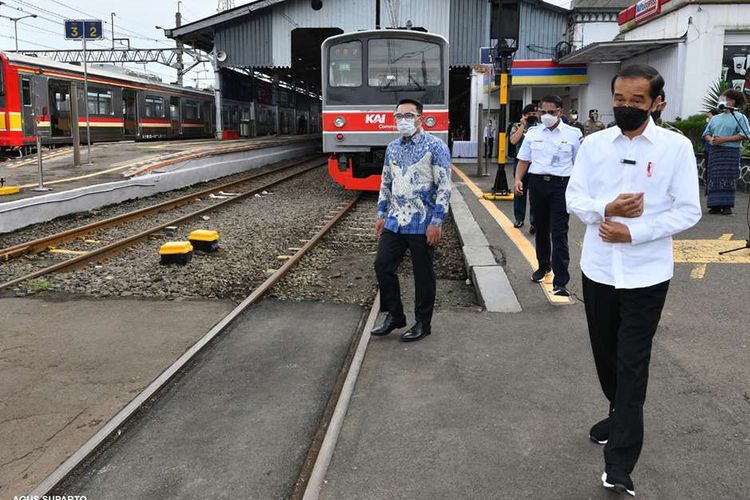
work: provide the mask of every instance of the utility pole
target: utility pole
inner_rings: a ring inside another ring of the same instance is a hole
[[[27,18],[35,18],[37,17],[36,13],[27,15],[15,18],[10,16],[0,15],[0,17],[8,19],[14,22],[14,30],[15,50],[17,53],[18,49],[18,44],[17,25],[18,21]]]
[[[179,86],[183,86],[183,71],[184,67],[183,62],[183,55],[184,47],[182,42],[178,40],[176,43],[177,49],[177,57],[176,64],[178,72],[177,73],[177,83]],[[182,16],[180,10],[180,5],[183,1],[178,0],[177,5],[177,11],[175,15],[175,22],[176,28],[181,27],[182,23]]]
[[[115,39],[114,26],[114,22],[115,12],[111,12],[111,32],[112,48],[114,51],[115,47]]]

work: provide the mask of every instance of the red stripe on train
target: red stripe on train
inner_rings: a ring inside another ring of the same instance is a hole
[[[329,132],[340,131],[344,132],[349,131],[395,131],[396,127],[395,120],[392,112],[342,112],[331,111],[327,112],[323,112],[323,130]],[[447,131],[449,123],[449,115],[447,110],[425,110],[422,115],[423,119],[434,118],[435,124],[431,127],[425,123],[424,128],[428,131]],[[339,117],[344,118],[345,122],[344,127],[336,127],[334,121]]]

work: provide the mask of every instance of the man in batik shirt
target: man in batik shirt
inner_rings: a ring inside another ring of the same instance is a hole
[[[402,99],[394,115],[400,137],[387,146],[378,203],[378,220],[375,228],[379,239],[375,268],[380,290],[380,309],[387,313],[384,323],[370,333],[376,336],[384,336],[407,325],[401,300],[399,281],[396,271],[407,249],[411,254],[415,284],[415,324],[400,337],[401,341],[418,341],[431,333],[431,322],[436,292],[436,282],[433,265],[434,250],[442,235],[442,224],[448,212],[451,193],[451,160],[447,144],[422,130],[422,104],[416,100]]]

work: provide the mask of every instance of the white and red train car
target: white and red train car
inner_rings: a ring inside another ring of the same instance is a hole
[[[424,129],[447,142],[449,129],[448,90],[449,53],[447,40],[439,35],[413,30],[388,30],[363,31],[330,37],[322,44],[323,132],[323,151],[329,153],[328,168],[331,177],[347,189],[378,191],[386,145],[398,137],[393,114],[399,101],[406,98],[415,99],[423,103]]]
[[[88,70],[88,97],[83,94],[83,67],[15,53],[0,53],[0,150],[22,149],[35,144],[35,133],[39,132],[45,144],[62,144],[71,142],[71,121],[70,106],[71,86],[76,85],[78,92],[79,124],[83,141],[86,136],[85,106],[88,106],[91,141],[109,141],[127,139],[158,139],[212,137],[214,130],[214,98],[212,93],[152,81],[148,79],[95,67]]]

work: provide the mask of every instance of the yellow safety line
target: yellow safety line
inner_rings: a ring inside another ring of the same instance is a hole
[[[692,270],[689,276],[693,279],[701,279],[704,277],[706,269],[707,264],[702,264],[695,266]]]
[[[717,239],[727,241],[731,240],[734,235],[733,233],[724,233]]]
[[[501,228],[518,249],[529,264],[532,270],[536,270],[537,266],[536,252],[533,244],[528,240],[520,229],[513,227],[513,223],[497,207],[493,202],[482,198],[483,194],[482,190],[467,176],[460,169],[453,165],[453,171],[462,179]],[[553,295],[552,290],[553,276],[551,272],[540,285],[545,295],[549,302],[555,305],[563,305],[574,304],[572,298]]]

